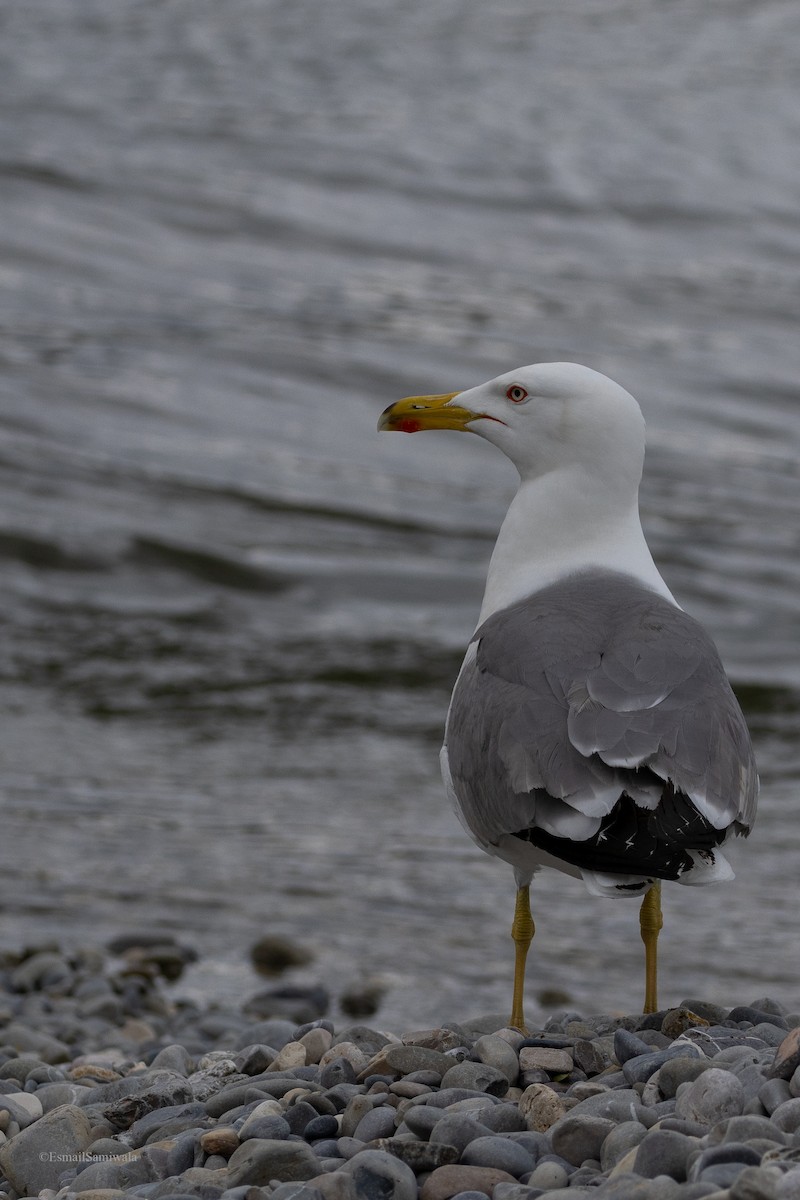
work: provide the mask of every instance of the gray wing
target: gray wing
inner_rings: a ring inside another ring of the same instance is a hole
[[[505,835],[535,830],[537,844],[568,839],[629,840],[631,821],[644,839],[643,814],[649,814],[646,836],[652,843],[643,855],[651,865],[661,852],[654,843],[700,849],[720,843],[731,828],[746,834],[755,817],[757,779],[748,730],[713,643],[700,625],[677,607],[624,575],[589,572],[574,576],[490,617],[478,630],[453,695],[446,732],[449,767],[462,817],[478,840],[494,844]]]

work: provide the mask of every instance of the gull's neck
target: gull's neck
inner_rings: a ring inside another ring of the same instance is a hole
[[[617,482],[588,481],[584,467],[559,469],[533,479],[523,479],[504,519],[490,563],[479,624],[494,613],[579,570],[598,568],[627,574],[675,603],[653,560],[642,531],[638,509],[638,490],[634,487],[622,494]]]

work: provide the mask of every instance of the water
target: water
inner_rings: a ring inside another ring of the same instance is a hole
[[[247,949],[262,932],[283,933],[314,951],[316,961],[292,978],[342,986],[378,976],[387,988],[377,1021],[389,1027],[508,1007],[512,873],[471,846],[444,804],[436,757],[450,688],[476,615],[491,544],[513,488],[513,471],[490,446],[455,434],[378,438],[375,418],[397,396],[466,387],[528,361],[575,358],[608,373],[638,395],[649,423],[649,449],[642,503],[647,535],[672,591],[714,634],[752,725],[764,788],[753,838],[735,850],[736,883],[707,891],[666,888],[662,998],[751,999],[769,992],[796,1004],[798,936],[792,896],[800,854],[796,820],[800,678],[797,659],[800,168],[796,152],[798,8],[780,0],[632,1],[366,1],[40,0],[3,9],[0,70],[8,119],[0,131],[0,441],[4,839],[0,851],[0,942],[11,947],[55,937],[73,945],[152,925],[196,945],[202,958],[179,987],[230,1000],[257,989]],[[529,971],[531,993],[558,986],[583,1010],[636,1007],[643,987],[635,905],[593,902],[576,882],[545,873],[533,890],[538,930]]]

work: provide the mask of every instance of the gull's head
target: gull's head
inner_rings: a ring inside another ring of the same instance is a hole
[[[378,430],[422,431],[428,429],[451,429],[472,431],[498,446],[516,466],[523,479],[534,478],[560,468],[582,468],[611,477],[618,473],[639,483],[644,451],[644,420],[636,400],[618,384],[594,370],[575,363],[541,363],[520,368],[466,391],[402,399],[385,410],[379,421]]]

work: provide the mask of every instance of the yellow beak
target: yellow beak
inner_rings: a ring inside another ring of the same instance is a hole
[[[481,415],[451,403],[459,392],[439,395],[406,397],[391,405],[382,413],[378,423],[378,431],[401,431],[409,433],[432,429],[448,429],[465,430],[470,423],[478,419]]]

